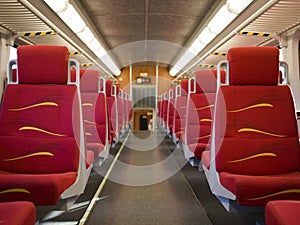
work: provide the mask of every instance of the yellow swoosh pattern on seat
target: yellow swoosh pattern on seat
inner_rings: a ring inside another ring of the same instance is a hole
[[[41,129],[36,127],[29,126],[25,126],[18,129],[21,131],[26,130],[31,130],[40,132],[45,133],[50,135],[55,136],[65,137],[67,135],[59,134],[55,133]]]
[[[233,113],[238,112],[245,111],[253,108],[264,107],[275,107],[271,104],[267,103],[259,103],[261,104],[257,104],[249,106],[244,108],[233,110],[226,111],[229,112]]]
[[[212,136],[210,135],[204,135],[206,136],[201,136],[197,138],[193,138],[197,140],[208,138]]]
[[[95,106],[91,103],[83,103],[82,106]]]
[[[87,120],[84,120],[84,122],[95,125],[97,125],[97,123]]]
[[[214,107],[214,105],[208,105],[203,107],[197,108],[196,109],[197,111],[202,110],[208,108]]]
[[[86,132],[85,135],[89,136],[93,135],[89,132]]]
[[[288,137],[285,135],[281,135],[267,132],[256,129],[250,128],[242,128],[238,130],[238,133],[243,132],[251,132],[258,133],[270,136],[279,137]]]
[[[57,108],[58,104],[54,102],[41,102],[43,103],[39,103],[35,104],[20,108],[8,109],[10,111],[20,111],[29,109],[42,106],[56,106]]]
[[[13,161],[22,159],[36,156],[54,156],[54,154],[50,152],[36,152],[38,153],[34,153],[18,157],[8,159],[4,159],[1,161]]]
[[[204,118],[205,119],[201,119],[200,122],[212,122],[212,119],[208,119]]]
[[[30,194],[30,191],[26,190],[27,189],[17,188],[11,188],[13,189],[9,189],[2,191],[0,191],[0,194],[13,193],[17,193],[15,192],[21,193],[19,192],[24,193]]]
[[[263,157],[267,157],[265,156],[272,157],[276,157],[277,155],[273,153],[259,153],[261,154],[256,154],[248,157],[235,160],[230,161],[228,162],[233,163],[249,160],[254,158]]]
[[[300,189],[292,189],[288,190],[282,191],[268,195],[263,196],[254,198],[250,198],[246,200],[259,200],[267,198],[272,197],[283,194],[296,193],[300,194]]]

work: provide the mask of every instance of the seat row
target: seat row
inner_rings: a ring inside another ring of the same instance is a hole
[[[22,208],[30,210],[30,204],[21,202],[32,202],[35,206],[46,205],[58,205],[59,202],[72,203],[84,190],[95,158],[106,158],[108,154],[110,145],[128,126],[130,118],[130,101],[128,96],[110,82],[100,78],[98,71],[80,70],[78,62],[69,58],[69,53],[67,48],[63,46],[35,45],[33,46],[19,46],[17,52],[18,58],[8,63],[8,83],[4,91],[0,113],[0,202],[7,202],[22,201],[13,204],[19,204]],[[9,209],[13,203],[1,203],[0,214],[4,211]],[[17,63],[17,69],[13,71],[11,67]],[[75,65],[75,69],[71,69],[71,65]],[[35,214],[30,215],[35,219]]]
[[[186,98],[179,97],[175,98],[174,109],[175,114],[181,114],[181,128],[176,130],[176,120],[174,120],[175,129],[171,130],[174,140],[181,142],[187,159],[194,159],[204,171],[211,190],[229,211],[234,207],[244,206],[248,207],[255,206],[264,206],[268,203],[266,210],[266,220],[268,224],[281,224],[273,222],[276,218],[274,211],[274,205],[280,208],[293,203],[276,203],[271,201],[278,200],[300,200],[300,157],[298,132],[294,102],[290,88],[286,83],[287,67],[280,64],[279,59],[279,50],[275,47],[237,47],[229,50],[227,54],[227,60],[220,63],[217,70],[205,70],[197,72],[194,77],[188,81],[181,81],[181,92],[187,90]],[[170,125],[165,118],[170,111],[165,114],[165,109],[169,107],[171,95],[165,93],[160,102],[159,113],[160,120],[165,130]],[[177,107],[177,102],[186,99],[185,103]],[[181,107],[186,107],[185,112],[181,112]],[[225,66],[225,72],[221,71]],[[184,96],[180,94],[174,96]]]

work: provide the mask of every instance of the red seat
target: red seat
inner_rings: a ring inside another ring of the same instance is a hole
[[[124,111],[124,91],[117,86],[117,99],[118,115],[118,129],[120,136],[125,131],[124,122],[125,118]]]
[[[187,112],[185,136],[185,141],[186,145],[185,150],[185,154],[187,158],[193,157],[198,162],[201,160],[202,152],[210,149],[211,131],[213,120],[213,116],[215,100],[217,81],[216,77],[218,72],[215,70],[201,70],[196,72],[195,77],[190,80],[189,85],[189,90],[187,104]]]
[[[11,84],[11,75],[4,93],[0,115],[0,183],[1,201],[31,201],[37,205],[56,205],[60,197],[65,198],[73,197],[83,192],[90,169],[86,170],[85,161],[86,154],[82,137],[83,129],[80,123],[81,116],[79,91],[75,84],[68,85],[68,48],[60,46],[37,46],[22,46],[18,48],[18,84]]]
[[[130,105],[130,97],[128,93],[124,91],[123,92],[123,104],[124,106],[123,111],[124,115],[123,126],[125,130],[127,130],[129,125],[130,114],[131,110]]]
[[[168,128],[167,127],[167,111],[169,102],[168,99],[168,92],[165,92],[163,95],[163,100],[164,98],[163,102],[162,117],[163,120],[162,121],[163,123],[162,124],[164,129]]]
[[[157,119],[159,123],[161,123],[162,115],[162,95],[160,95],[159,97],[158,95],[157,110]]]
[[[265,215],[266,225],[298,225],[299,223],[300,202],[300,201],[286,200],[278,200],[276,201],[272,201],[268,202],[265,208]]]
[[[107,158],[103,156],[107,156],[108,147],[109,143],[108,138],[109,134],[108,127],[108,119],[106,97],[105,90],[101,91],[100,88],[105,84],[105,80],[103,80],[104,84],[100,84],[100,72],[97,70],[85,69],[81,69],[80,72],[81,76],[80,83],[80,87],[82,100],[83,118],[87,148],[88,150],[92,150],[97,157],[102,156],[100,157]]]
[[[106,80],[106,97],[108,113],[108,117],[109,133],[111,141],[116,138],[115,125],[114,123],[113,125],[113,116],[115,121],[117,110],[115,103],[115,99],[112,94],[112,80]]]
[[[119,132],[119,127],[118,118],[119,114],[118,99],[118,94],[119,90],[117,86],[116,85],[112,85],[111,88],[111,95],[113,99],[112,98],[110,105],[111,103],[111,115],[110,113],[111,119],[113,132],[116,134],[114,134],[115,138],[115,142],[118,142]]]
[[[169,102],[167,110],[167,133],[171,135],[172,135],[173,124],[174,116],[174,109],[175,95],[174,97],[175,93],[175,87],[177,86],[173,86],[168,92],[169,99],[168,102]]]
[[[0,203],[0,224],[3,225],[34,225],[36,221],[36,210],[34,204],[30,202],[25,202],[19,201],[21,202],[8,202]]]
[[[292,199],[300,199],[300,156],[296,118],[293,99],[290,88],[286,85],[278,85],[279,57],[279,50],[275,47],[240,47],[230,49],[227,54],[229,75],[229,84],[220,86],[218,90],[215,107],[215,116],[211,154],[211,173],[207,173],[210,186],[214,194],[232,200],[236,200],[237,204],[247,206],[256,206],[265,205],[269,200]]]
[[[188,80],[181,80],[180,84],[181,85],[176,87],[174,107],[174,113],[173,132],[173,139],[175,143],[179,142],[181,140],[182,142],[182,134],[184,133],[184,129],[186,120],[186,106],[187,102],[188,84]]]

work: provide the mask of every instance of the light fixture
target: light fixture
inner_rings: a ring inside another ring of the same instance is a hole
[[[68,0],[44,0],[46,3],[69,27],[87,46],[91,51],[93,51],[96,56],[99,57],[102,62],[117,76],[121,74],[120,70],[115,63],[107,53],[103,46],[101,44],[76,10],[72,5],[68,3]]]
[[[198,36],[192,43],[171,69],[169,72],[171,76],[174,76],[181,70],[197,55],[219,34],[247,7],[253,0],[227,0],[225,4],[221,7],[208,24],[201,32]],[[194,57],[190,56],[194,55]]]
[[[82,32],[77,33],[77,36],[86,43],[89,43],[93,41],[94,37],[94,36],[90,29],[88,29],[90,28],[86,26]]]
[[[62,11],[57,13],[62,20],[70,27],[73,32],[77,34],[83,31],[86,25],[82,18],[80,16],[72,5],[68,3],[67,6],[66,10]]]
[[[206,45],[198,40],[197,38],[193,43],[188,49],[190,51],[196,55],[197,54],[203,49]]]
[[[224,6],[220,8],[220,9],[209,23],[208,25],[209,29],[209,31],[216,34],[220,33],[223,29],[229,25],[232,20],[236,17],[236,14],[229,11],[228,9],[228,5],[224,5]]]
[[[173,67],[172,68],[169,72],[169,73],[171,76],[175,76],[181,69],[182,68],[178,68],[176,65]]]
[[[200,34],[197,39],[202,43],[206,45],[212,41],[217,35],[217,33],[212,33],[208,26],[206,27],[205,27],[203,31]]]
[[[253,0],[227,0],[227,2],[228,10],[232,12],[233,13],[238,14],[242,12]]]
[[[91,42],[87,44],[90,49],[95,52],[96,51],[100,49],[101,48],[101,44],[99,42],[96,38],[93,38]]]

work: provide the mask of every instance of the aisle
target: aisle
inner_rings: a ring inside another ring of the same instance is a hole
[[[124,144],[123,148],[99,196],[100,201],[96,202],[85,224],[89,225],[102,224],[116,224],[120,225],[124,224],[137,224],[141,225],[145,224],[162,225],[190,224],[195,224],[210,225],[211,223],[204,210],[198,201],[184,176],[178,163],[174,158],[179,153],[174,151],[175,146],[165,141],[165,135],[158,132],[139,131],[137,132],[130,132],[130,135]]]

